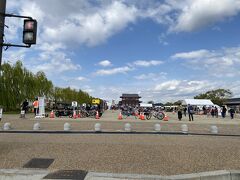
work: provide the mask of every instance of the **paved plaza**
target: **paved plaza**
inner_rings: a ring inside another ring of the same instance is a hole
[[[189,125],[189,132],[202,134],[206,133],[210,133],[210,125],[217,125],[220,134],[231,135],[236,135],[234,136],[188,135],[144,134],[102,134],[98,133],[86,134],[77,133],[75,134],[51,134],[47,133],[43,134],[37,133],[0,133],[0,169],[21,169],[27,162],[33,158],[50,158],[55,160],[47,170],[68,169],[72,170],[77,169],[96,172],[115,173],[143,174],[158,175],[171,175],[202,172],[206,171],[239,169],[240,165],[240,135],[240,120],[239,116],[232,120],[228,117],[224,119],[220,118],[213,118],[202,116],[196,116],[194,121],[190,122],[184,117],[182,121],[177,121],[177,115],[172,113],[168,113],[169,121],[160,121],[156,119],[142,121],[132,117],[122,120],[117,120],[118,112],[106,111],[100,120],[87,118],[83,119],[55,118],[35,119],[32,114],[27,114],[25,119],[19,118],[19,115],[4,115],[1,124],[1,128],[5,122],[10,122],[13,130],[21,130],[23,131],[32,130],[33,123],[40,122],[42,130],[63,130],[63,125],[66,121],[70,123],[73,131],[92,131],[96,122],[101,122],[103,131],[120,132],[124,130],[124,123],[129,122],[133,126],[133,131],[140,132],[152,132],[154,124],[161,123],[161,130],[165,132],[180,132],[182,123]]]

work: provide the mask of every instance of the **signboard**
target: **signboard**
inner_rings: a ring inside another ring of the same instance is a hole
[[[4,109],[0,108],[0,119],[2,119],[2,114],[3,110]]]
[[[100,104],[100,99],[92,99],[92,104]]]
[[[39,111],[36,117],[34,118],[41,118],[45,117],[45,110],[44,97],[38,97],[39,109]]]
[[[73,107],[77,107],[77,101],[73,101],[72,104]]]

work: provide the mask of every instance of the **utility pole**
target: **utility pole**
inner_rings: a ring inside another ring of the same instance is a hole
[[[5,16],[4,16],[6,9],[6,0],[0,0],[0,77],[1,75],[2,56],[2,53],[4,37],[4,33],[5,21]]]
[[[6,9],[6,0],[0,0],[0,86],[1,84],[0,88],[2,87],[2,83],[1,79],[2,80],[1,76],[2,76],[1,66],[2,62],[2,51],[3,47],[4,35],[5,19],[5,16],[4,16]],[[0,104],[0,122],[2,118],[2,114],[3,110],[1,106],[1,101]],[[3,95],[1,92],[0,96],[0,100],[2,100]]]

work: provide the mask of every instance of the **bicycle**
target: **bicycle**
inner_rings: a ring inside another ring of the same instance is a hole
[[[128,110],[122,110],[121,112],[123,119],[125,119],[131,116],[134,116],[136,120],[137,118],[136,113],[132,111],[132,112]]]
[[[147,120],[150,120],[152,116],[158,119],[159,120],[163,120],[165,116],[164,112],[160,111],[152,111],[150,112],[145,112],[144,115],[145,115]]]

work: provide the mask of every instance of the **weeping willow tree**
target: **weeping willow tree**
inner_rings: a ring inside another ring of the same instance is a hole
[[[4,110],[8,111],[20,109],[19,108],[24,99],[32,100],[38,96],[44,96],[48,98],[54,99],[56,101],[61,101],[68,102],[77,101],[80,103],[90,103],[92,98],[89,94],[80,90],[79,91],[71,89],[70,87],[64,88],[54,87],[52,82],[48,80],[44,72],[40,71],[35,74],[23,67],[21,61],[17,61],[13,66],[8,63],[2,64],[2,73],[0,77],[0,106],[3,106]]]
[[[45,95],[46,96],[50,95],[53,91],[53,86],[52,82],[48,80],[43,72],[38,72],[36,75],[31,72],[25,68],[23,66],[21,62],[22,61],[18,61],[13,65],[8,64],[10,63],[6,63],[2,65],[2,75],[0,78],[1,85],[0,92],[1,94],[0,99],[0,103],[4,108],[6,111],[19,109],[20,106],[24,99],[34,99],[34,97],[39,96]]]

